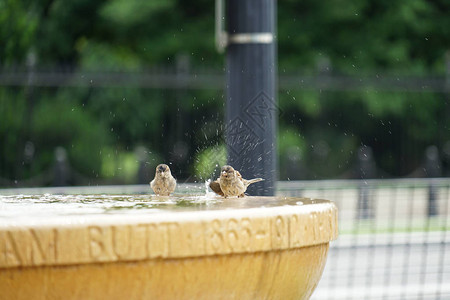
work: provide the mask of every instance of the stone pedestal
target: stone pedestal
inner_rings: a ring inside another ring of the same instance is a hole
[[[127,196],[45,196],[24,196],[0,197],[0,299],[235,299],[308,299],[318,283],[325,265],[329,242],[338,237],[337,210],[333,202],[300,198],[268,197],[249,197],[234,199],[199,201],[200,197],[168,198],[145,195]]]

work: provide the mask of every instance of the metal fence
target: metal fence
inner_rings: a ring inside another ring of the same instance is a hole
[[[311,299],[450,299],[450,178],[433,178],[429,179],[361,180],[335,180],[279,182],[277,188],[278,195],[329,199],[335,201],[339,209],[339,238],[331,243],[328,259],[322,278]],[[0,189],[0,194],[38,194],[51,193],[84,194],[88,193],[97,194],[103,193],[118,194],[149,193],[149,185],[127,185],[123,186],[28,188],[18,189]],[[179,193],[204,193],[205,187],[201,184],[180,184],[178,189]]]
[[[358,180],[299,182],[279,182],[279,194],[287,195],[331,199],[336,202],[339,209],[339,227],[340,235],[337,241],[332,242],[327,264],[318,287],[311,299],[450,299],[450,211],[450,179],[407,179],[405,180]]]

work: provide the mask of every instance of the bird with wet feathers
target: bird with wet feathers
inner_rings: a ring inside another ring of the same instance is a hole
[[[239,171],[235,170],[232,166],[226,165],[221,168],[221,173],[219,178],[209,184],[210,188],[217,194],[222,196],[226,198],[229,197],[244,197],[248,186],[251,184],[265,180],[262,178],[256,178],[249,180],[243,178]]]
[[[150,183],[150,185],[155,194],[161,196],[170,196],[171,193],[173,193],[176,187],[176,179],[172,176],[171,171],[168,165],[164,164],[159,164],[156,168],[155,177]]]

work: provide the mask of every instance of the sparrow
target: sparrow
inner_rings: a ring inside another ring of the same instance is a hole
[[[243,179],[239,171],[236,171],[232,166],[226,165],[221,168],[221,172],[220,176],[217,180],[210,183],[210,188],[217,194],[222,196],[226,198],[235,196],[239,197],[243,197],[246,190],[249,185],[264,180],[263,178],[257,178],[249,180]]]
[[[156,167],[155,178],[149,183],[152,189],[156,195],[164,196],[168,196],[175,191],[176,183],[176,179],[172,175],[169,166],[165,164],[160,164]]]

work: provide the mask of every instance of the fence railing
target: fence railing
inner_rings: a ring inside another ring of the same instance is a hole
[[[191,68],[183,63],[174,65],[160,66],[141,71],[77,70],[71,67],[45,68],[37,69],[33,66],[20,66],[13,68],[0,68],[0,86],[71,87],[127,87],[173,89],[223,89],[225,81],[225,72],[219,68]],[[335,91],[364,91],[368,89],[375,89],[381,91],[424,92],[450,93],[450,86],[446,75],[410,76],[378,73],[374,74],[346,75],[318,71],[317,74],[293,73],[279,72],[279,88],[283,90],[312,90]]]

